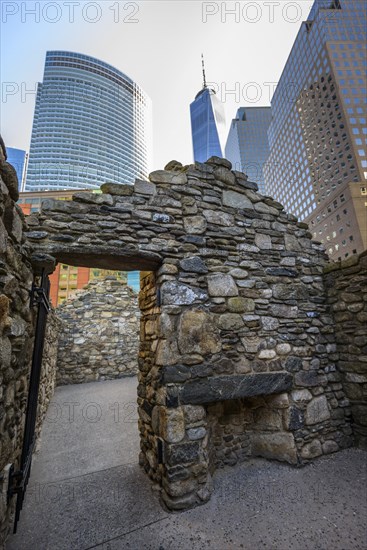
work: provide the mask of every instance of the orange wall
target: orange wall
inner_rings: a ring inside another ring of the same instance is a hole
[[[31,204],[25,204],[19,203],[19,205],[25,215],[29,215],[31,212]]]
[[[51,302],[54,307],[57,307],[58,297],[59,284],[60,268],[60,264],[57,264],[55,271],[50,275],[50,296]]]
[[[77,280],[77,288],[80,289],[84,287],[89,281],[90,269],[85,267],[78,267]]]

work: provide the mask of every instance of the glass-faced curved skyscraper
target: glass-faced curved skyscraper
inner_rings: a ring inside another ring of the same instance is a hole
[[[104,182],[133,183],[136,178],[146,178],[151,168],[151,102],[149,97],[133,80],[117,69],[102,61],[86,55],[63,51],[48,51],[46,57],[43,82],[38,85],[26,184],[26,191],[97,188]]]

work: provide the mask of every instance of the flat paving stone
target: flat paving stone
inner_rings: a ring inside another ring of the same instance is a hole
[[[57,388],[50,410],[50,416],[43,429],[40,449],[35,459],[17,534],[9,537],[6,550],[192,550],[230,550],[234,549],[257,550],[366,550],[367,484],[366,451],[351,449],[321,458],[301,469],[262,459],[252,459],[240,465],[219,470],[214,474],[214,494],[207,504],[185,512],[169,513],[160,506],[157,491],[152,490],[152,483],[138,465],[139,442],[136,417],[132,417],[133,409],[123,403],[136,403],[136,378]],[[98,422],[86,421],[82,411],[87,403],[100,404],[102,415]],[[54,402],[67,409],[72,402],[77,403],[73,421],[65,414],[56,421]],[[122,414],[115,416],[111,405]]]

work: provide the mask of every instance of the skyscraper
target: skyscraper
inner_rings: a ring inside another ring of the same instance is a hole
[[[223,106],[216,96],[215,91],[207,87],[205,75],[204,63],[202,59],[203,69],[203,87],[197,94],[194,101],[190,105],[190,111],[194,160],[200,162],[204,162],[212,156],[217,156],[222,157],[222,147],[225,128],[225,119]]]
[[[225,149],[225,157],[231,161],[234,169],[245,172],[248,176],[250,180],[257,183],[261,194],[265,192],[263,169],[264,165],[270,154],[267,134],[271,119],[271,107],[242,107],[238,109],[236,116],[232,121]]]
[[[107,181],[122,183],[134,182],[135,178],[146,178],[149,172],[151,159],[151,102],[147,95],[133,80],[111,65],[92,57],[77,53],[61,51],[48,51],[46,57],[43,82],[38,85],[26,184],[26,191],[94,188]]]
[[[364,0],[315,0],[308,20],[301,26],[271,102],[273,118],[269,130],[270,155],[265,170],[266,191],[284,204],[287,210],[309,223],[314,238],[323,242],[331,259],[343,259],[351,254],[359,253],[367,248],[367,236],[366,205],[367,173],[366,146],[367,142],[366,45],[366,6]]]
[[[26,171],[28,157],[26,151],[16,148],[7,147],[7,161],[12,164],[15,169],[17,174],[19,190],[20,192],[23,188]]]

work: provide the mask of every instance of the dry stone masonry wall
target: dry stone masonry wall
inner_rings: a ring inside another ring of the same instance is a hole
[[[42,213],[30,216],[28,237],[38,252],[52,255],[60,262],[76,265],[114,269],[137,269],[145,271],[140,301],[142,323],[139,358],[139,383],[138,398],[141,438],[141,463],[152,478],[161,484],[163,501],[171,509],[186,508],[206,501],[210,497],[213,466],[242,459],[246,455],[266,456],[298,464],[351,445],[350,411],[337,368],[338,356],[333,321],[327,304],[323,276],[326,257],[320,244],[312,242],[307,226],[285,212],[279,203],[258,193],[256,184],[249,182],[244,174],[232,170],[229,161],[213,157],[204,164],[197,163],[185,167],[174,161],[161,170],[151,173],[149,182],[137,180],[134,185],[103,184],[102,194],[76,193],[71,201],[45,200]]]
[[[15,502],[14,498],[7,502],[7,495],[10,464],[15,470],[19,469],[23,438],[25,416],[28,394],[29,377],[32,358],[36,309],[30,307],[30,292],[34,276],[31,261],[31,247],[24,235],[27,228],[22,211],[16,204],[18,197],[18,183],[16,173],[13,167],[6,161],[0,148],[0,548],[9,532]],[[54,389],[56,370],[57,337],[58,325],[54,314],[50,313],[46,333],[42,366],[36,426],[36,437],[38,437],[48,404]]]
[[[350,399],[353,424],[353,429],[357,444],[361,447],[367,449],[367,252],[358,256],[354,256],[342,262],[328,265],[325,270],[325,281],[327,286],[328,300],[332,310],[335,324],[339,371],[346,395]]]
[[[57,308],[57,314],[61,322],[58,357],[57,384],[61,385],[119,378],[130,375],[136,375],[138,370],[139,328],[140,313],[136,292],[111,276],[102,281],[92,281],[74,297]]]
[[[18,198],[16,174],[12,166],[0,158],[0,383],[0,518],[0,546],[5,537],[9,527],[9,517],[13,507],[7,507],[6,497],[8,482],[8,467],[13,463],[18,466],[21,452],[25,409],[27,403],[28,377],[32,351],[34,320],[29,302],[29,293],[33,278],[32,268],[29,259],[29,246],[23,233],[26,228],[22,211],[15,203]]]

